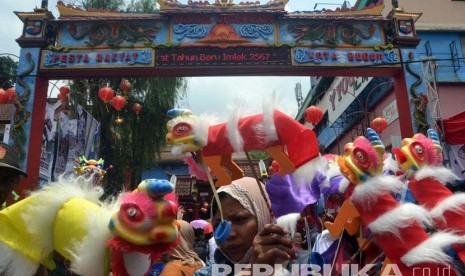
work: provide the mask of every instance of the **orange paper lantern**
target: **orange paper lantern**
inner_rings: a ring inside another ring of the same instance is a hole
[[[119,86],[122,92],[125,93],[129,93],[132,89],[132,85],[127,79],[123,79],[120,84]]]
[[[114,97],[113,98],[111,101],[111,105],[118,111],[122,110],[126,105],[127,103],[126,99],[122,96],[118,95]]]
[[[386,129],[387,125],[387,120],[385,118],[381,117],[377,117],[371,121],[371,128],[380,133],[384,130]]]
[[[306,109],[305,116],[305,120],[308,122],[313,124],[314,125],[318,124],[322,119],[323,118],[323,114],[322,110],[318,107],[312,105]]]
[[[70,91],[70,87],[66,85],[65,86],[61,86],[59,89],[60,93],[66,95],[68,95]]]
[[[143,108],[141,104],[139,103],[134,103],[132,108],[134,112],[137,116],[139,115]]]
[[[103,101],[107,103],[111,101],[115,96],[115,94],[114,90],[109,87],[103,87],[99,89],[98,93],[98,97]]]

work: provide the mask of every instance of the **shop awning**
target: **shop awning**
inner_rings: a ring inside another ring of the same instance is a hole
[[[465,144],[465,111],[462,112],[452,117],[443,120],[444,130],[444,136],[446,143],[450,145],[454,145]]]

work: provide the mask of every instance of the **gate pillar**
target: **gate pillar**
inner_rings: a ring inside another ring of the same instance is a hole
[[[421,15],[421,13],[417,13],[405,12],[396,7],[388,14],[388,18],[392,20],[388,31],[392,42],[395,46],[400,48],[401,59],[402,63],[402,72],[395,76],[394,85],[395,83],[395,94],[399,116],[399,120],[402,138],[411,137],[415,133],[424,131],[426,119],[426,110],[427,106],[422,103],[425,88],[421,88],[422,82],[421,75],[415,72],[415,68],[422,65],[413,63],[415,59],[413,55],[412,48],[417,47],[421,39],[417,36],[414,24]]]
[[[394,77],[394,87],[398,113],[399,118],[399,122],[401,133],[402,138],[408,137],[412,137],[414,132],[413,129],[411,112],[410,108],[409,97],[407,92],[407,88],[405,75],[403,70],[402,73],[400,73]]]
[[[36,190],[38,186],[39,180],[40,159],[43,129],[44,127],[46,103],[48,87],[48,79],[37,77],[37,73],[41,49],[54,42],[54,34],[52,26],[49,24],[49,20],[54,18],[52,14],[45,8],[35,9],[34,12],[16,12],[17,16],[23,21],[24,25],[22,36],[16,40],[21,48],[17,74],[15,108],[15,113],[12,119],[10,137],[10,144],[12,144],[19,157],[22,168],[28,173],[28,177],[22,181],[16,191],[23,198],[26,192]]]

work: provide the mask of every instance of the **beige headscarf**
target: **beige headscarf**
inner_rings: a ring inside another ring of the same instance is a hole
[[[178,220],[180,227],[180,240],[178,246],[176,246],[171,255],[172,258],[179,260],[184,264],[191,265],[204,265],[204,263],[199,257],[193,249],[194,239],[195,237],[193,229],[189,223],[183,220]]]
[[[264,228],[265,224],[269,224],[273,222],[266,202],[258,186],[255,178],[247,177],[242,178],[234,181],[230,184],[225,186],[220,187],[217,191],[219,193],[226,193],[235,199],[257,219],[258,229],[257,235]],[[249,250],[244,257],[239,263],[247,263],[249,262],[251,250]],[[268,195],[266,193],[264,185],[260,183],[263,189],[267,199],[269,203]]]

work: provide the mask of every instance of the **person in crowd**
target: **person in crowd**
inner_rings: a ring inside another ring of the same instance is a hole
[[[316,252],[317,253],[322,254],[332,245],[335,240],[330,234],[328,229],[322,229],[321,233],[318,234],[313,244],[312,252]],[[334,217],[330,214],[324,214],[324,213],[319,216],[322,221],[323,226],[324,222],[328,221],[330,222],[334,222]]]
[[[244,177],[218,189],[218,195],[220,199],[224,219],[231,222],[231,230],[227,239],[223,242],[219,243],[214,258],[216,264],[221,264],[228,265],[234,268],[234,264],[267,264],[272,265],[291,261],[295,258],[295,254],[292,248],[292,242],[287,236],[288,232],[279,226],[272,223],[272,218],[264,198],[254,178]],[[220,213],[216,202],[212,202],[212,225],[216,230],[220,222]],[[213,266],[209,265],[202,269],[196,272],[196,275],[212,275]],[[238,273],[236,270],[232,273]]]
[[[196,252],[200,259],[202,259],[205,263],[208,257],[208,244],[206,240],[205,239],[205,234],[203,229],[199,228],[195,229],[194,230],[195,236],[195,240],[193,246],[194,252]]]
[[[194,275],[195,271],[203,267],[205,264],[193,250],[194,238],[194,231],[188,222],[182,220],[178,220],[180,227],[180,239],[179,244],[173,251],[169,259],[160,275],[163,276],[175,276]]]
[[[208,241],[208,253],[209,251],[208,261],[214,263],[214,254],[217,248],[217,244],[214,237],[212,236]]]
[[[293,241],[293,245],[292,247],[296,254],[297,259],[294,262],[294,264],[308,264],[309,258],[311,251],[303,248],[304,241],[301,233],[297,231],[294,234]]]
[[[161,275],[161,274],[164,269],[166,265],[170,260],[170,255],[166,252],[164,253],[163,253],[161,258],[159,262],[152,266],[152,267],[149,273],[150,276],[157,276]]]
[[[12,193],[14,189],[18,184],[23,176],[27,178],[27,173],[20,169],[19,159],[16,153],[12,147],[6,143],[0,142],[0,209],[2,209],[7,199]]]

